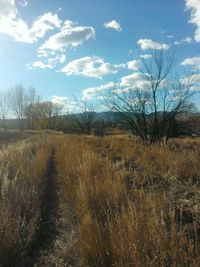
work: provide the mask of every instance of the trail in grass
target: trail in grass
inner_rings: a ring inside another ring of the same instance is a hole
[[[59,183],[57,175],[56,168],[55,154],[53,149],[49,163],[47,175],[48,176],[43,205],[42,204],[41,224],[39,229],[37,238],[33,244],[30,252],[26,261],[26,266],[32,266],[36,267],[47,266],[69,266],[73,267],[78,266],[75,262],[76,257],[73,253],[73,245],[75,240],[76,234],[75,228],[73,222],[72,224],[73,212],[70,203],[64,203],[60,196],[59,191]]]
[[[24,261],[21,266],[39,266],[39,265],[43,258],[43,253],[46,249],[50,249],[52,245],[57,234],[56,223],[56,219],[58,215],[58,188],[57,184],[56,171],[54,157],[54,150],[53,150],[49,161],[47,170],[46,175],[46,184],[43,201],[41,205],[41,215],[37,234],[29,250],[24,259]]]

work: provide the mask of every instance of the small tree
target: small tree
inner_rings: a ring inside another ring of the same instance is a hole
[[[24,128],[23,121],[25,117],[25,113],[28,102],[28,98],[25,90],[23,86],[21,85],[17,85],[9,90],[9,97],[10,105],[11,109],[18,120],[19,126],[22,130],[23,126]]]
[[[37,93],[35,89],[36,88],[30,88],[27,95],[27,105],[25,109],[25,114],[27,122],[27,124],[29,129],[35,129],[36,125],[36,119],[37,121],[36,115],[36,111],[35,109],[38,103],[39,105],[40,101],[40,97]]]
[[[172,72],[177,62],[175,55],[165,50],[155,50],[151,52],[151,58],[147,60],[143,59],[141,63],[140,73],[138,75],[140,79],[139,83],[134,84],[124,89],[117,89],[113,90],[109,98],[106,102],[109,107],[114,111],[118,112],[128,123],[132,132],[140,137],[143,142],[158,143],[164,138],[168,139],[172,124],[176,118],[177,115],[187,111],[190,106],[190,98],[195,93],[190,90],[191,85],[191,81],[187,82],[174,77]]]
[[[77,106],[79,110],[79,113],[77,114],[70,114],[68,115],[68,119],[70,122],[72,130],[78,133],[91,135],[93,127],[96,120],[96,116],[95,107],[94,109],[93,105],[87,104],[89,103],[85,101],[83,102],[76,100]]]
[[[37,124],[39,128],[46,129],[57,129],[57,128],[60,124],[62,120],[61,117],[62,106],[49,101],[46,102],[36,103],[33,108],[33,112],[36,124]]]
[[[8,98],[8,93],[4,91],[5,92],[0,92],[0,115],[2,119],[3,124],[3,128],[6,129],[6,118],[10,109],[10,104]]]
[[[106,134],[106,130],[108,127],[108,123],[107,123],[103,120],[98,119],[98,120],[95,121],[94,126],[94,134],[98,136],[104,136]]]

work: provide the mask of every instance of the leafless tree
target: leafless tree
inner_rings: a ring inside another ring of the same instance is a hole
[[[37,121],[36,114],[36,109],[35,111],[37,104],[41,103],[40,102],[40,97],[37,93],[35,87],[34,89],[33,87],[29,89],[27,96],[27,105],[25,110],[25,114],[29,130],[30,129],[35,129],[36,125],[36,119]]]
[[[76,99],[75,100],[77,104],[77,114],[70,114],[68,115],[68,119],[70,123],[72,130],[78,133],[86,134],[90,135],[92,133],[92,129],[94,125],[94,123],[96,119],[96,114],[94,106],[86,101],[80,101]]]
[[[98,119],[98,121],[97,119],[94,123],[94,134],[97,136],[104,136],[106,133],[107,128],[108,128],[109,123],[107,123],[103,120]]]
[[[124,117],[133,133],[139,136],[143,142],[158,143],[164,138],[168,139],[172,123],[178,114],[187,111],[190,106],[190,100],[194,92],[190,90],[192,82],[191,81],[181,80],[178,76],[174,76],[174,68],[178,61],[174,53],[169,52],[165,50],[153,50],[151,53],[151,58],[141,60],[141,66],[139,71],[140,80],[139,85],[137,82],[128,88],[120,89],[115,88],[106,103],[112,110],[119,113],[123,117]]]
[[[9,92],[9,98],[11,110],[12,110],[15,116],[18,120],[19,126],[21,129],[25,126],[23,126],[23,121],[25,117],[25,112],[28,102],[28,98],[25,90],[23,86],[21,85],[16,85],[16,86],[10,89]]]
[[[6,118],[10,109],[10,107],[8,99],[8,93],[5,91],[0,91],[0,114],[3,124],[3,128],[6,129]]]
[[[34,104],[33,109],[33,115],[37,124],[39,128],[46,129],[56,129],[62,122],[61,111],[62,113],[62,105],[57,104],[49,101],[45,102],[43,102]]]

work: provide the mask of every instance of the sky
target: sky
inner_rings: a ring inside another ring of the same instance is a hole
[[[89,101],[95,99],[101,99],[101,95],[116,84],[121,88],[125,88],[133,83],[140,84],[140,76],[138,70],[141,63],[141,58],[149,59],[149,49],[164,50],[175,49],[179,51],[180,59],[178,71],[188,77],[193,75],[197,89],[200,84],[200,0],[100,0],[0,0],[0,90],[6,90],[20,83],[25,87],[35,87],[41,96],[43,100],[50,100],[73,107],[73,97]],[[194,100],[200,108],[200,97],[196,95]]]

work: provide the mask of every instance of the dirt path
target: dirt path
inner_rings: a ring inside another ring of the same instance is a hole
[[[51,248],[55,238],[57,234],[56,223],[56,219],[58,215],[58,187],[57,183],[56,170],[54,156],[54,149],[52,152],[48,165],[46,176],[47,181],[46,182],[46,186],[44,194],[44,200],[41,206],[41,213],[40,224],[38,227],[38,232],[28,252],[24,258],[24,262],[19,266],[29,267],[34,266],[38,266],[43,259],[43,254],[45,250]]]
[[[42,205],[41,222],[37,237],[31,247],[30,251],[26,257],[24,267],[41,267],[45,266],[52,267],[50,266],[61,267],[67,266],[70,267],[78,267],[77,258],[73,251],[73,247],[75,242],[77,233],[74,226],[73,209],[71,203],[64,203],[60,197],[59,190],[59,186],[56,168],[55,154],[53,149],[49,163],[48,167],[47,176],[47,181],[43,204]]]

